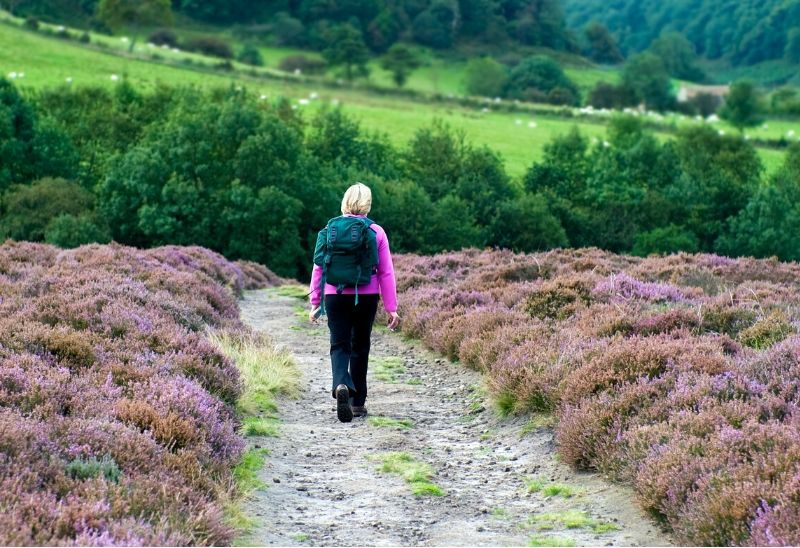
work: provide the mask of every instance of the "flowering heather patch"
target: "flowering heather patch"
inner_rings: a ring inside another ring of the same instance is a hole
[[[621,256],[592,248],[530,254],[469,250],[430,257],[407,255],[395,259],[405,333],[423,339],[428,346],[487,373],[488,386],[504,412],[554,410],[559,419],[556,434],[562,459],[578,468],[596,470],[633,485],[643,506],[676,534],[680,542],[701,545],[797,545],[800,541],[800,307],[800,265],[769,260],[685,254],[644,258]]]
[[[241,391],[237,368],[206,338],[206,327],[241,330],[235,298],[244,288],[270,284],[277,277],[259,265],[233,263],[203,248],[172,246],[143,251],[116,245],[92,245],[66,251],[40,244],[6,242],[0,248],[0,530],[0,545],[140,545],[229,544],[233,533],[223,520],[220,499],[231,487],[231,469],[243,448],[233,407]]]

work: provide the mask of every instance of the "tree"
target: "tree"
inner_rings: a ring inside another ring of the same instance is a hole
[[[94,198],[91,193],[75,183],[60,179],[46,178],[29,185],[17,186],[5,194],[3,201],[3,213],[0,223],[0,239],[9,238],[17,240],[43,241],[45,237],[45,230],[50,222],[57,217],[64,214],[78,215],[89,212],[93,206]]]
[[[669,75],[661,59],[652,53],[643,53],[632,56],[625,65],[622,76],[622,84],[632,91],[637,101],[644,102],[649,109],[661,111],[668,110],[674,106],[675,100],[671,93],[671,84]]]
[[[490,57],[483,57],[470,59],[466,66],[465,73],[465,86],[467,91],[470,95],[474,95],[486,97],[496,97],[501,95],[508,79],[508,72],[505,66]]]
[[[132,36],[129,47],[129,52],[133,51],[140,28],[145,25],[170,25],[172,21],[171,0],[100,0],[97,9],[97,16],[110,28],[116,30],[129,25],[132,30]]]
[[[740,81],[733,84],[725,98],[725,102],[720,110],[720,117],[728,121],[741,132],[747,127],[752,127],[758,125],[763,122],[763,118],[761,114],[762,108],[755,86],[751,82],[745,81]]]
[[[359,30],[350,24],[343,24],[334,28],[327,37],[329,46],[321,53],[330,66],[344,66],[346,80],[351,81],[357,76],[365,76],[369,73],[366,65],[370,58],[369,50],[364,42],[362,34]]]
[[[394,83],[400,88],[406,83],[409,74],[421,66],[418,58],[412,50],[403,44],[393,44],[381,61],[382,68],[391,72]]]
[[[796,63],[800,62],[800,28],[792,28],[787,35],[786,45],[784,51],[784,58],[791,63]]]
[[[458,18],[457,10],[459,4],[445,0],[435,0],[429,8],[419,14],[414,20],[412,26],[413,36],[416,41],[423,45],[438,49],[445,49],[451,47],[455,38],[455,28]]]
[[[517,252],[525,252],[536,251],[568,246],[569,242],[565,230],[556,216],[550,211],[546,199],[539,195],[527,194],[521,198],[513,200],[507,200],[497,204],[497,212],[490,225],[488,243],[492,245],[513,250]]]
[[[561,88],[572,94],[573,103],[576,103],[579,96],[578,88],[566,75],[558,63],[549,57],[542,55],[535,55],[526,58],[511,71],[506,88],[506,94],[512,97],[521,98],[531,98],[531,92],[537,92],[544,95],[556,88]]]
[[[594,60],[600,63],[614,64],[622,62],[624,59],[618,45],[606,26],[596,21],[589,24],[584,31],[588,46],[587,54]]]
[[[651,44],[649,50],[661,59],[668,73],[673,77],[693,81],[701,81],[705,79],[705,74],[696,65],[697,56],[694,45],[680,33],[674,32],[665,32]]]

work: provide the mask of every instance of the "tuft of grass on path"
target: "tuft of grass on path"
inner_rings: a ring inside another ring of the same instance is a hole
[[[371,426],[387,428],[392,428],[409,429],[415,425],[412,420],[407,418],[401,419],[395,419],[390,417],[376,416],[368,416],[368,422]]]
[[[290,297],[304,300],[308,298],[308,288],[304,286],[292,284],[285,284],[272,289],[273,292],[281,296]]]
[[[209,338],[223,353],[235,363],[240,373],[244,389],[237,406],[242,415],[255,415],[266,412],[274,413],[277,408],[275,404],[275,397],[282,395],[294,398],[298,396],[300,391],[300,375],[292,354],[284,349],[277,348],[266,335],[255,333],[233,333],[225,331],[210,333]]]
[[[397,378],[407,372],[402,358],[394,356],[378,358],[373,360],[373,369],[375,378],[380,381],[392,384],[396,384],[401,381]]]
[[[377,471],[384,473],[388,473],[400,475],[409,485],[414,496],[443,496],[445,493],[440,487],[430,481],[433,475],[431,467],[426,463],[415,460],[412,456],[404,452],[394,452],[378,455],[372,458],[382,461]]]
[[[597,520],[588,516],[587,512],[572,509],[559,512],[548,512],[535,515],[529,519],[529,524],[538,530],[551,530],[558,527],[568,529],[589,529],[598,534],[600,534],[620,529],[613,523]]]
[[[575,489],[567,485],[563,484],[553,484],[544,487],[541,492],[546,497],[551,497],[560,496],[565,498],[569,498],[573,497],[576,493]]]
[[[528,546],[533,547],[572,547],[576,546],[575,541],[571,539],[562,537],[553,537],[538,535],[529,538]]]
[[[214,331],[209,333],[209,339],[222,353],[234,362],[240,372],[243,390],[237,405],[237,410],[242,419],[242,433],[246,436],[277,436],[278,426],[276,396],[298,397],[300,392],[300,375],[295,361],[288,350],[279,348],[265,335],[253,332]],[[244,537],[256,526],[255,520],[244,512],[242,503],[252,492],[266,487],[257,475],[264,465],[268,450],[261,448],[249,448],[243,454],[232,472],[234,484],[224,498],[223,504],[225,521],[238,532],[237,544],[249,544]]]

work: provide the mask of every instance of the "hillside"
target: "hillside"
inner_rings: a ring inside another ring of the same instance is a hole
[[[796,51],[800,43],[800,2],[796,0],[686,0],[665,2],[658,0],[621,0],[610,2],[603,0],[563,0],[569,26],[578,30],[594,19],[603,23],[616,35],[622,49],[628,53],[645,50],[663,31],[676,31],[685,35],[693,44],[699,54],[709,60],[723,60],[735,65],[751,65],[766,61],[786,59],[790,62],[797,62]]]

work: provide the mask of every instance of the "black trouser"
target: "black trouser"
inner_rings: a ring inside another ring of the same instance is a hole
[[[341,384],[346,385],[351,392],[354,406],[364,406],[367,395],[367,375],[371,333],[377,310],[379,295],[375,294],[359,295],[358,305],[355,304],[355,295],[325,295],[325,305],[330,333],[332,376],[332,392],[334,396],[336,387]]]

